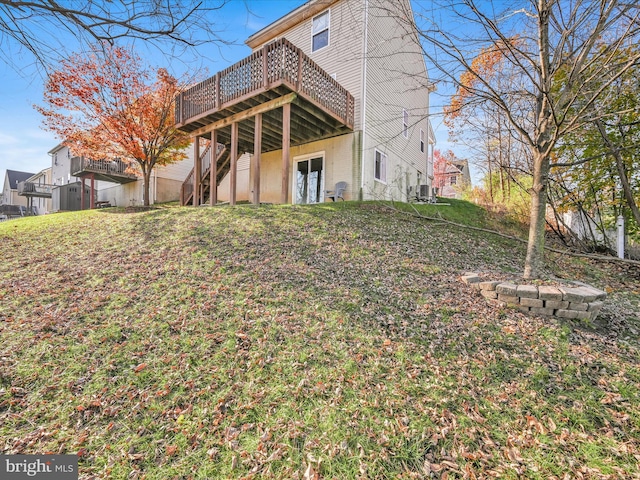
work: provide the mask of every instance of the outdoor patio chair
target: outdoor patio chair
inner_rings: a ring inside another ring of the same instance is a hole
[[[334,190],[328,190],[324,193],[327,193],[326,198],[331,198],[331,200],[335,202],[339,198],[345,201],[343,196],[347,186],[347,182],[342,181],[335,184]]]

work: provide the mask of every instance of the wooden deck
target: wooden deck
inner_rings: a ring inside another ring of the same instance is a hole
[[[298,48],[282,37],[256,51],[248,57],[179,94],[176,100],[176,127],[195,136],[210,138],[210,132],[217,129],[217,142],[229,145],[231,137],[231,125],[235,123],[238,128],[238,151],[254,151],[255,125],[251,119],[257,114],[262,114],[263,120],[262,139],[262,152],[282,149],[283,114],[281,106],[291,104],[290,131],[290,145],[298,145],[352,131],[354,126],[354,100],[351,94]]]
[[[71,160],[71,166],[70,171],[71,175],[78,177],[92,176],[95,180],[123,184],[133,182],[137,180],[138,176],[130,171],[129,165],[121,160],[116,160],[108,161],[87,159],[83,157],[73,157]]]
[[[18,195],[27,197],[50,198],[52,197],[52,190],[53,186],[48,184],[41,184],[30,182],[23,181],[18,183]]]

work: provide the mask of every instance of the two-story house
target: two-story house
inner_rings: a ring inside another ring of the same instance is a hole
[[[27,198],[18,195],[18,184],[26,180],[34,175],[33,173],[24,172],[12,170],[6,170],[3,185],[2,193],[0,196],[0,205],[7,205],[5,206],[14,205],[27,207]]]
[[[176,99],[177,127],[193,136],[195,165],[183,186],[183,203],[203,204],[226,199],[232,204],[245,198],[255,203],[263,202],[304,204],[324,201],[326,192],[338,182],[347,182],[346,199],[385,199],[408,200],[411,190],[422,184],[422,190],[430,190],[432,177],[433,132],[429,120],[429,94],[432,89],[415,29],[409,0],[311,0],[246,39],[253,52],[250,56],[183,92]],[[239,176],[239,157],[247,152],[248,174]]]
[[[43,215],[49,213],[52,207],[51,198],[52,185],[51,184],[51,168],[49,167],[26,179],[18,183],[18,195],[26,198],[27,202],[27,210],[30,214]]]
[[[463,190],[471,185],[471,179],[468,160],[464,159],[460,160],[445,160],[436,164],[434,174],[433,186],[438,196],[449,198],[461,198]]]

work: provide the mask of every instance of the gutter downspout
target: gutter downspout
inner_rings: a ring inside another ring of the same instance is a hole
[[[365,5],[364,14],[364,31],[363,50],[364,58],[363,65],[362,110],[362,134],[361,169],[361,176],[360,199],[362,201],[364,196],[365,176],[365,154],[366,132],[366,116],[367,94],[367,81],[368,47],[368,18],[369,0],[364,0]]]

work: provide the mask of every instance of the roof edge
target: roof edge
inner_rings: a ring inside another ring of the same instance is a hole
[[[47,152],[50,156],[51,155],[64,148],[65,146],[63,142],[61,142],[53,148]]]
[[[248,37],[245,44],[254,49],[266,43],[273,38],[278,36],[293,26],[312,17],[340,0],[309,0],[303,4],[267,26]]]

